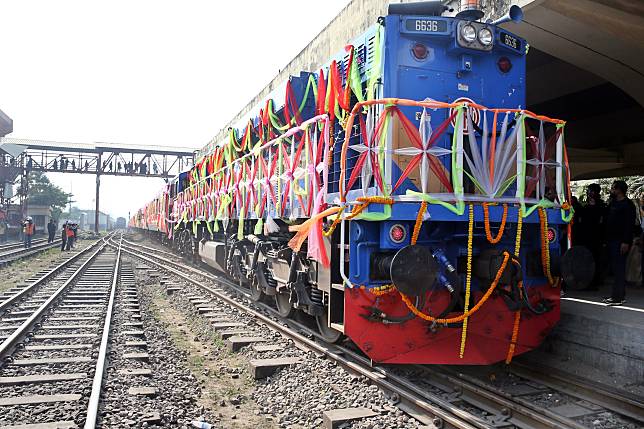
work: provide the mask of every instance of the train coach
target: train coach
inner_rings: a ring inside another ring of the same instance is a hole
[[[464,1],[458,15],[448,17],[442,2],[391,4],[387,13],[317,72],[303,72],[289,78],[220,139],[209,143],[199,153],[195,167],[172,179],[160,195],[131,218],[131,226],[154,233],[179,251],[225,273],[248,290],[253,300],[272,301],[283,318],[299,312],[315,318],[321,337],[330,342],[348,338],[375,362],[439,364],[487,364],[502,361],[537,347],[559,319],[561,283],[584,284],[592,275],[592,257],[582,249],[568,248],[571,216],[569,174],[564,137],[565,122],[525,110],[527,41],[498,26],[507,19],[519,21],[523,12],[515,5],[501,21],[484,23],[477,2]]]

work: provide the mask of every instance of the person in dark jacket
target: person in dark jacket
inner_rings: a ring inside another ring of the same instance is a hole
[[[68,224],[66,221],[63,225],[61,232],[62,245],[61,246],[61,251],[63,251],[66,249],[67,239],[67,234]]]
[[[585,290],[597,290],[602,282],[602,261],[605,226],[607,208],[606,204],[601,197],[601,186],[597,183],[592,183],[587,187],[586,194],[586,204],[580,213],[582,244],[586,246],[592,254],[595,264],[595,271],[593,279],[591,283]]]
[[[635,206],[631,200],[627,197],[628,186],[623,180],[616,180],[611,187],[611,197],[607,212],[606,221],[606,234],[609,256],[614,276],[614,284],[612,290],[612,296],[603,300],[604,303],[613,306],[622,305],[625,301],[625,285],[626,261],[633,239],[635,220]]]
[[[56,225],[53,218],[52,217],[47,225],[48,235],[48,243],[52,243],[54,241],[55,237],[56,229]]]

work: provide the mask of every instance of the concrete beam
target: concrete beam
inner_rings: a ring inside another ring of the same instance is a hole
[[[592,73],[619,87],[644,106],[644,46],[641,42],[644,38],[644,17],[602,2],[587,0],[568,0],[564,2],[556,0],[539,1],[535,7],[534,2],[526,2],[524,22],[519,24],[508,23],[503,26],[527,39],[531,45],[551,55]]]

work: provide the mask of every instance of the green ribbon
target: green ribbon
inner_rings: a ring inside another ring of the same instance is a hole
[[[353,48],[354,52],[354,56],[349,73],[349,81],[348,83],[351,89],[355,93],[356,97],[359,102],[363,102],[365,101],[362,87],[362,83],[355,55],[355,48]]]
[[[262,218],[258,218],[257,222],[254,229],[254,233],[255,235],[259,235],[262,234],[263,230],[263,220]]]
[[[220,221],[225,210],[232,200],[232,197],[228,194],[222,194],[220,198],[220,205],[217,211],[217,213],[215,219]]]
[[[376,31],[376,34],[374,42],[374,56],[372,64],[369,72],[367,88],[367,99],[372,101],[375,97],[375,87],[379,80],[381,76],[382,65],[381,61],[382,57],[382,45],[381,47],[382,34],[384,29],[382,25],[379,25]]]
[[[356,219],[360,219],[370,221],[381,221],[389,219],[391,217],[391,213],[392,209],[390,204],[381,204],[385,207],[383,212],[369,212],[367,207],[360,214],[356,216]],[[375,202],[371,204],[376,204]]]

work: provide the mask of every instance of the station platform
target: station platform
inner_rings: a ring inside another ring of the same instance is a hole
[[[644,287],[638,286],[627,287],[626,302],[623,306],[609,306],[601,302],[603,298],[610,296],[611,284],[610,279],[597,291],[567,291],[561,301],[561,318],[559,323],[539,349],[525,354],[519,358],[524,363],[536,365],[574,374],[581,378],[632,394],[644,396]]]

